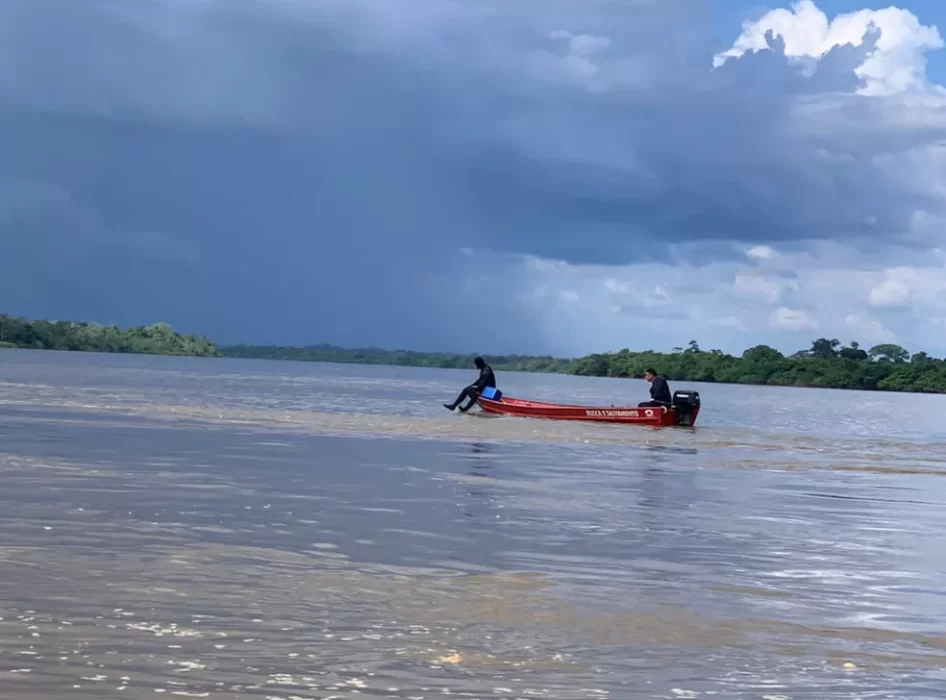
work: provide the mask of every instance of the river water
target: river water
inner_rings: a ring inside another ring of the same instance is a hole
[[[573,424],[447,413],[442,407],[476,372],[3,350],[0,361],[0,692],[4,699],[201,697],[285,700],[341,698],[721,698],[725,699],[946,698],[946,397],[671,383],[700,390],[704,407],[695,430]],[[500,387],[510,396],[611,405],[647,398],[641,381],[499,373]]]

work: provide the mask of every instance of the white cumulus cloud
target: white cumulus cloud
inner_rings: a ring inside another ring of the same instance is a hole
[[[777,254],[773,248],[767,245],[758,245],[750,247],[746,250],[746,254],[749,258],[762,259],[769,259],[773,257]]]
[[[532,317],[543,319],[543,332],[559,353],[576,354],[630,347],[668,350],[696,338],[704,348],[719,348],[734,354],[759,343],[772,345],[787,353],[806,348],[817,335],[865,345],[901,341],[913,351],[924,350],[938,356],[946,354],[946,341],[941,332],[946,320],[946,264],[937,258],[885,268],[875,255],[832,243],[797,252],[786,252],[765,260],[730,258],[697,265],[685,262],[635,263],[624,265],[577,264],[480,252],[470,263],[474,269],[494,268],[501,286],[492,281],[482,287],[481,292],[502,293],[508,303],[522,305]],[[694,257],[684,248],[679,249],[682,259]]]
[[[856,338],[858,342],[864,345],[899,342],[898,336],[880,322],[867,316],[859,314],[850,314],[844,318],[844,328],[852,338]]]
[[[912,12],[892,6],[878,10],[865,9],[838,15],[832,19],[811,0],[800,0],[789,9],[774,9],[756,21],[744,23],[741,33],[731,48],[714,57],[714,66],[719,67],[732,58],[771,48],[765,34],[770,32],[783,40],[785,55],[794,59],[819,61],[834,48],[846,45],[858,47],[875,32],[880,32],[875,44],[854,72],[863,83],[857,92],[866,95],[885,95],[926,87],[926,54],[945,45],[936,27],[922,24]]]
[[[911,289],[903,280],[892,278],[888,278],[878,284],[871,289],[869,296],[871,304],[881,307],[893,307],[900,306],[908,302],[911,296]]]

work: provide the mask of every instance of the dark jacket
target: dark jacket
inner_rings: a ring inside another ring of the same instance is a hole
[[[650,393],[652,400],[658,402],[666,404],[671,404],[672,398],[668,383],[662,376],[656,376],[653,381],[651,386]]]
[[[491,367],[487,363],[480,371],[479,376],[472,386],[478,391],[482,391],[485,387],[496,387],[496,381],[494,373]]]

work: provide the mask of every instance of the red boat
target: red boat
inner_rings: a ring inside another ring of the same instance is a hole
[[[640,425],[657,427],[694,426],[700,410],[700,399],[697,391],[676,391],[673,396],[671,407],[644,407],[616,406],[604,407],[558,404],[518,399],[504,396],[500,391],[494,391],[492,399],[482,395],[475,400],[482,410],[488,413],[522,417],[558,420],[585,421]]]

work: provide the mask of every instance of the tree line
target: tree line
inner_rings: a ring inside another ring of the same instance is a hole
[[[922,351],[912,355],[903,347],[893,344],[880,344],[865,350],[855,342],[843,347],[837,339],[820,338],[813,341],[810,347],[787,356],[767,345],[760,345],[747,349],[738,357],[717,350],[703,351],[694,340],[685,348],[676,348],[673,353],[635,352],[625,349],[615,353],[595,354],[576,360],[571,372],[578,375],[624,377],[640,376],[644,369],[652,366],[670,380],[784,386],[933,393],[946,393],[946,360],[934,358]]]
[[[300,347],[239,345],[222,346],[219,351],[221,356],[243,358],[295,361],[383,365],[456,369],[469,369],[472,365],[473,355],[453,353],[426,352],[372,348],[352,349],[326,344]],[[573,360],[557,358],[550,356],[504,355],[483,355],[496,370],[551,373],[567,373],[573,365]]]
[[[166,322],[121,329],[115,326],[81,322],[40,320],[32,321],[0,313],[0,348],[46,349],[50,350],[197,356],[217,356],[217,347],[206,338],[176,333]]]
[[[808,348],[787,356],[768,345],[757,345],[736,356],[717,350],[702,350],[695,340],[666,354],[652,350],[635,352],[626,348],[614,353],[598,353],[574,359],[516,355],[483,355],[495,370],[556,373],[605,377],[639,377],[650,366],[670,380],[806,387],[936,393],[946,393],[946,360],[934,358],[923,352],[913,354],[896,344],[879,344],[865,350],[855,341],[844,347],[837,339],[818,338]],[[434,353],[373,348],[351,349],[328,345],[300,347],[235,345],[221,348],[220,354],[229,357],[467,369],[472,367],[472,355],[450,353]]]
[[[611,353],[597,353],[578,358],[518,355],[483,355],[496,370],[553,373],[607,377],[640,377],[649,366],[673,381],[684,381],[933,393],[946,393],[946,361],[923,352],[911,353],[897,344],[881,344],[865,349],[855,342],[843,346],[837,339],[818,338],[807,348],[787,356],[766,344],[753,347],[736,356],[717,350],[702,350],[695,340],[666,354],[651,350],[634,352],[627,348]],[[322,344],[303,347],[236,345],[216,347],[206,336],[178,334],[165,322],[122,329],[110,325],[42,320],[32,321],[0,314],[0,347],[126,353],[198,356],[467,369],[472,368],[472,355],[370,348],[354,349]]]

